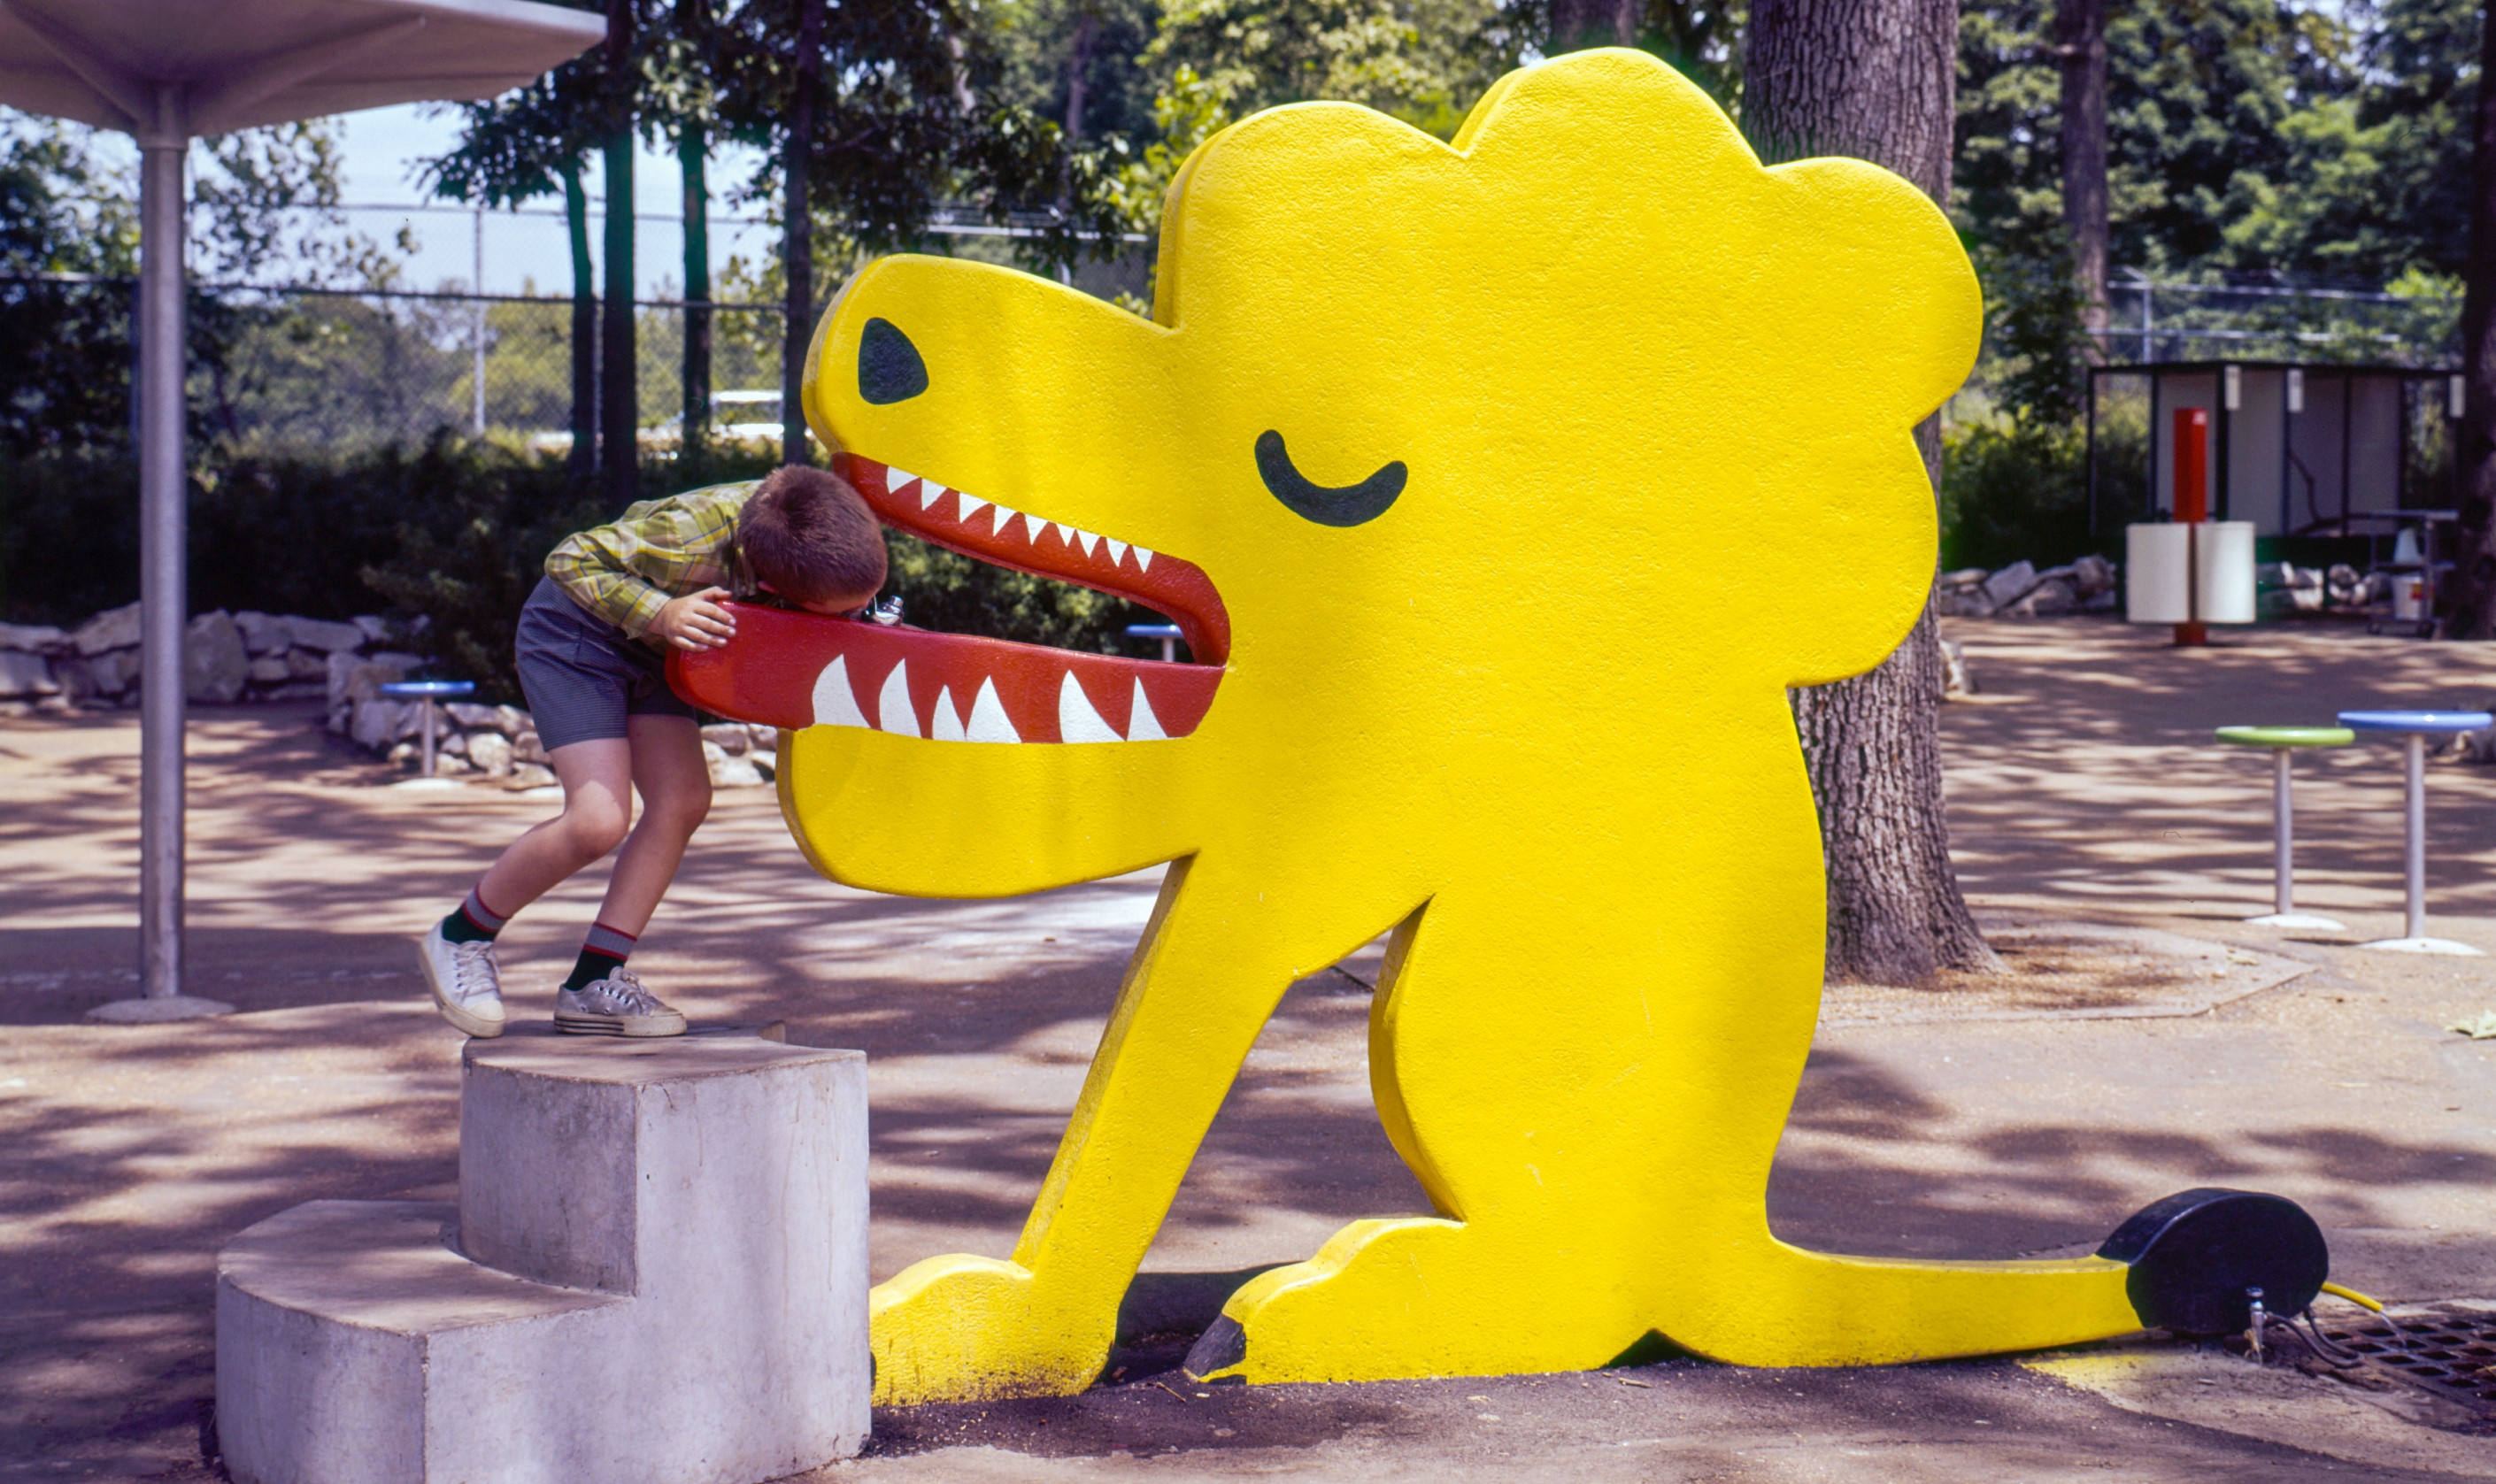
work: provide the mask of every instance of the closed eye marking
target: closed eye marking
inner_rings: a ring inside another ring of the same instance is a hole
[[[1357,526],[1384,514],[1404,489],[1409,473],[1402,460],[1390,462],[1353,485],[1338,487],[1320,486],[1299,473],[1290,458],[1281,433],[1269,429],[1260,434],[1255,445],[1255,458],[1262,478],[1270,494],[1294,512],[1314,523],[1338,528]]]

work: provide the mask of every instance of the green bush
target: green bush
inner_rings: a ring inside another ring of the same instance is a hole
[[[1997,569],[2025,558],[2042,568],[2066,563],[2086,552],[2120,557],[2123,527],[2140,507],[2145,452],[2138,419],[2102,418],[2098,434],[2099,493],[2096,531],[2089,530],[2086,442],[2082,428],[2022,418],[1994,418],[1961,423],[1946,432],[1941,497],[1941,565],[1944,570],[1971,567]]]

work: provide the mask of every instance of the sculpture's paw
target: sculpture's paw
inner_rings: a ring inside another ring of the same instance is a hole
[[[1111,1343],[1115,1313],[1093,1316],[1064,1314],[1035,1301],[1034,1274],[1015,1262],[955,1253],[922,1260],[874,1289],[869,1300],[870,1338],[875,1368],[874,1403],[888,1405],[1081,1392],[1098,1376]]]
[[[2191,1335],[2214,1335],[2245,1330],[2257,1301],[2269,1313],[2293,1315],[2309,1306],[2329,1275],[2328,1249],[2320,1227],[2306,1212],[2282,1196],[2218,1188],[2200,1188],[2172,1194],[2133,1215],[2106,1239],[2097,1255],[2128,1264],[2127,1295],[2143,1324]]]
[[[1357,1221],[1340,1231],[1309,1261],[1269,1271],[1239,1289],[1187,1357],[1186,1372],[1201,1380],[1241,1379],[1254,1383],[1375,1379],[1587,1368],[1603,1365],[1630,1342],[1560,1285],[1544,1282],[1535,1262],[1498,1248],[1459,1222],[1432,1218]]]

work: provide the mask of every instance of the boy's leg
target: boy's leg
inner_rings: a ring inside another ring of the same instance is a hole
[[[683,1031],[683,1017],[654,997],[622,968],[671,882],[691,837],[706,816],[712,792],[697,724],[689,717],[665,714],[636,714],[628,722],[631,778],[641,796],[641,815],[619,853],[599,914],[557,1002],[557,1028],[584,1034],[666,1036]]]
[[[632,785],[631,746],[625,738],[604,738],[562,745],[550,751],[549,760],[566,791],[563,812],[532,828],[504,851],[461,907],[431,928],[419,943],[421,960],[437,1006],[458,1029],[473,1036],[498,1036],[504,1022],[492,940],[508,918],[571,875],[613,850],[629,826]]]

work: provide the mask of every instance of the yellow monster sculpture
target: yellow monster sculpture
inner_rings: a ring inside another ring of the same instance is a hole
[[[1230,127],[1195,153],[1168,198],[1152,320],[1037,277],[970,263],[897,256],[863,269],[822,322],[808,367],[805,414],[887,518],[967,553],[1140,598],[1185,628],[1196,664],[1166,665],[757,610],[719,659],[679,664],[679,685],[718,709],[784,725],[782,803],[809,859],[839,881],[911,895],[1014,895],[1171,862],[1056,1159],[1012,1257],[930,1256],[875,1290],[871,1327],[882,1402],[1076,1392],[1101,1373],[1120,1300],[1238,1067],[1286,987],[1392,928],[1369,1039],[1377,1110],[1438,1213],[1354,1221],[1313,1256],[1240,1288],[1190,1369],[1258,1382],[1549,1371],[1603,1366],[1653,1332],[1712,1358],[1775,1366],[1884,1362],[2056,1345],[2139,1328],[2122,1262],[1857,1259],[1798,1250],[1771,1234],[1763,1192],[1816,1024],[1825,934],[1821,842],[1786,692],[1873,667],[1917,618],[1935,563],[1935,508],[1910,430],[1960,383],[1979,345],[1980,290],[1944,215],[1905,182],[1866,163],[1828,158],[1765,170],[1703,93],[1648,55],[1606,49],[1519,70],[1483,98],[1451,144],[1351,105],[1288,106]]]

